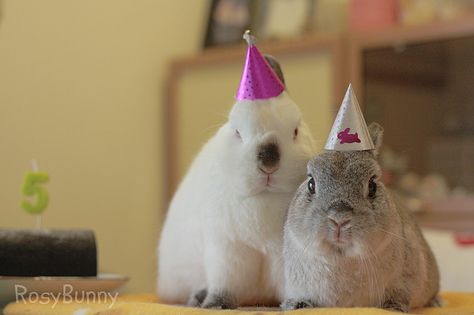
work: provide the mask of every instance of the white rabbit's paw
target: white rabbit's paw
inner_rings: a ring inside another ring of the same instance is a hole
[[[312,308],[317,306],[309,300],[291,299],[287,299],[281,304],[281,308],[284,310],[292,310],[306,308]]]
[[[196,292],[196,291],[192,293],[187,303],[188,306],[195,307],[200,307],[205,299],[207,295],[207,289],[203,289]]]
[[[237,307],[237,304],[235,299],[231,293],[222,291],[224,292],[214,293],[212,293],[208,294],[204,300],[201,305],[201,307],[205,308],[220,309],[233,309]]]

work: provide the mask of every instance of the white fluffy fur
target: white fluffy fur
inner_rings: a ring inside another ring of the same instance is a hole
[[[186,303],[198,290],[208,289],[207,299],[221,292],[230,293],[239,305],[266,304],[281,301],[283,288],[282,253],[283,226],[289,203],[299,183],[305,178],[307,162],[314,153],[311,137],[307,127],[301,120],[299,109],[284,91],[279,97],[258,101],[240,101],[235,104],[230,114],[229,119],[208,142],[197,156],[171,202],[163,229],[158,252],[159,261],[158,294],[165,301],[171,303]],[[257,147],[270,141],[276,141],[280,148],[280,167],[270,178],[270,186],[267,186],[267,175],[258,170]],[[298,137],[294,137],[294,129],[298,127]]]

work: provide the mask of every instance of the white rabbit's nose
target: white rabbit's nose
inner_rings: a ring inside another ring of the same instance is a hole
[[[257,150],[257,157],[260,169],[267,173],[271,173],[277,170],[279,166],[280,156],[280,152],[279,147],[275,142],[270,142],[259,146]]]

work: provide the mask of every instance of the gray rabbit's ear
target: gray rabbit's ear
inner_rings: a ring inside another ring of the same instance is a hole
[[[384,130],[382,126],[376,122],[372,122],[368,127],[369,133],[372,140],[374,144],[375,148],[373,151],[375,157],[377,157],[381,146],[383,141],[383,134]]]
[[[264,57],[269,64],[277,75],[282,83],[285,85],[285,90],[286,88],[286,86],[284,76],[281,67],[279,63],[273,56],[265,54]]]

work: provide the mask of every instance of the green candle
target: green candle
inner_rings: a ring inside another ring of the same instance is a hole
[[[47,173],[38,171],[38,168],[35,160],[32,161],[33,167],[33,171],[25,174],[22,190],[23,195],[33,198],[36,202],[26,201],[22,201],[21,206],[25,211],[32,214],[37,215],[37,226],[40,230],[41,226],[41,215],[47,207],[49,199],[49,196],[47,190],[41,186],[49,181],[49,177]]]
[[[23,209],[32,214],[39,214],[43,212],[48,204],[49,199],[48,192],[40,185],[48,182],[49,178],[48,174],[43,172],[27,172],[25,175],[22,191],[25,196],[36,197],[36,202],[32,203],[29,201],[22,201],[21,205]]]

